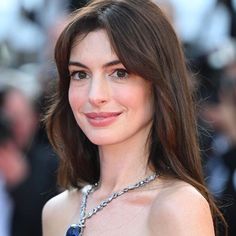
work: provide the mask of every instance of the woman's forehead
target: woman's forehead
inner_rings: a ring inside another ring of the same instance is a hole
[[[100,62],[105,64],[106,63],[110,61],[119,60],[118,57],[113,49],[107,34],[105,30],[97,30],[89,33],[83,37],[79,37],[75,42],[70,55],[70,61],[78,61],[78,60],[85,63],[91,63],[95,61]]]

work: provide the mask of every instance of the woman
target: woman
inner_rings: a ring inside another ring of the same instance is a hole
[[[192,99],[190,91],[191,84],[178,40],[169,22],[156,5],[150,1],[136,0],[94,0],[86,7],[74,13],[68,25],[59,37],[55,50],[55,55],[59,76],[58,92],[46,118],[49,138],[61,157],[61,165],[59,173],[60,182],[67,190],[48,202],[43,210],[43,228],[44,236],[59,235],[128,235],[169,235],[197,235],[214,235],[213,216],[221,217],[204,185],[200,161]]]

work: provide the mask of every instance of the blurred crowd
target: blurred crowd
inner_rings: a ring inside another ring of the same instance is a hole
[[[41,212],[46,201],[61,191],[57,184],[56,179],[58,164],[58,157],[54,152],[47,138],[44,127],[41,121],[47,104],[47,98],[53,88],[56,77],[56,71],[53,59],[53,49],[57,38],[66,23],[68,14],[74,10],[83,6],[88,0],[9,0],[0,2],[0,145],[0,207],[1,211],[0,224],[0,236],[42,236],[41,225]],[[236,218],[236,79],[236,0],[153,0],[161,7],[172,23],[177,32],[185,50],[188,66],[192,71],[198,104],[199,137],[206,179],[209,188],[219,203],[229,225],[229,235],[236,235],[236,226],[234,222]]]

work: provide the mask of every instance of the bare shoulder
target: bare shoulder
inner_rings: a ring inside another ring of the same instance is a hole
[[[191,185],[182,181],[176,180],[169,180],[162,186],[164,186],[161,190],[157,195],[153,203],[150,211],[149,220],[149,227],[151,230],[151,235],[163,235],[170,236],[174,235],[176,236],[180,235],[183,236],[188,235],[195,236],[201,235],[210,236],[214,236],[214,230],[212,218],[209,205],[207,201],[198,190]]]
[[[78,210],[80,203],[81,194],[80,191],[76,190],[67,190],[49,200],[45,205],[43,209],[42,215],[43,229],[43,234],[44,236],[55,235],[64,235],[65,233],[66,228],[72,223],[73,223],[73,219],[78,211]]]
[[[75,197],[79,197],[78,196],[77,190],[73,190],[71,191],[67,190],[63,192],[50,199],[45,205],[43,209],[43,216],[49,216],[49,218],[52,213],[53,215],[59,212],[65,208],[65,209],[73,202]]]

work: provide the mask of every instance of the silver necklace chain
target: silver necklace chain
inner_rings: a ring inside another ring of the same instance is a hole
[[[140,181],[134,184],[128,186],[119,191],[113,193],[90,211],[91,212],[86,213],[87,200],[90,193],[94,192],[97,188],[98,187],[98,183],[91,185],[85,186],[85,187],[82,192],[83,192],[82,200],[81,204],[80,213],[80,219],[78,225],[81,229],[80,235],[78,236],[82,236],[85,226],[86,220],[90,218],[94,215],[99,211],[100,211],[110,203],[110,202],[129,191],[139,188],[147,184],[156,179],[159,175],[156,173],[152,175],[151,175]]]

